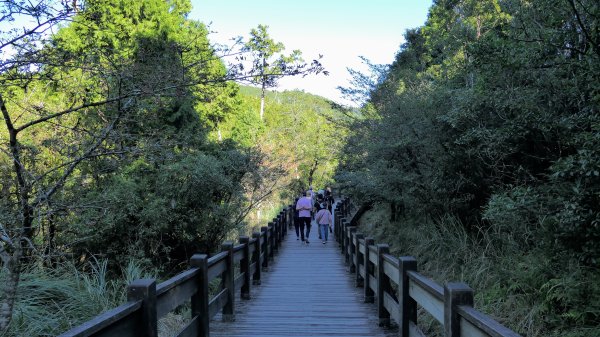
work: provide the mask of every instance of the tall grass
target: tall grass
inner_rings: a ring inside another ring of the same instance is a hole
[[[7,337],[55,336],[94,317],[100,313],[123,303],[125,299],[126,286],[131,280],[149,276],[136,262],[132,261],[123,269],[121,277],[116,278],[109,274],[107,260],[94,260],[85,266],[86,271],[82,272],[72,264],[64,264],[56,268],[47,268],[39,265],[33,266],[23,272],[20,280],[12,321],[8,331],[0,336]]]
[[[360,231],[374,237],[377,243],[389,243],[392,254],[399,256],[413,255],[417,260],[419,271],[443,285],[448,282],[465,282],[475,290],[475,306],[483,312],[494,317],[500,322],[525,336],[535,337],[562,336],[600,336],[600,326],[584,326],[581,322],[588,322],[600,317],[600,273],[586,269],[572,261],[554,261],[535,246],[524,249],[521,238],[508,235],[491,226],[479,228],[475,233],[468,233],[458,219],[448,217],[435,220],[423,218],[415,219],[403,219],[394,223],[390,223],[387,207],[375,207],[373,211],[364,215],[359,224]],[[435,335],[435,329],[430,328],[431,320],[424,319],[424,327]]]

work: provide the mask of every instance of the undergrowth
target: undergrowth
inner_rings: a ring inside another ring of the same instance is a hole
[[[109,274],[106,260],[95,260],[77,269],[73,264],[63,264],[54,268],[49,268],[39,265],[33,266],[22,272],[18,289],[15,304],[13,317],[8,331],[0,335],[2,337],[56,336],[92,318],[98,314],[124,303],[126,299],[126,286],[133,280],[151,276],[133,260],[123,269],[121,275],[117,277]]]
[[[499,232],[492,227],[478,228],[469,233],[456,218],[430,219],[405,218],[395,222],[389,222],[389,213],[386,207],[375,207],[362,217],[359,223],[359,231],[375,238],[376,243],[388,243],[392,254],[398,256],[413,256],[417,259],[419,272],[431,278],[442,285],[448,282],[466,282],[475,292],[475,307],[523,336],[538,337],[556,337],[560,336],[577,337],[600,336],[600,320],[600,271],[581,266],[577,261],[550,256],[537,246],[524,247],[517,239]],[[430,316],[419,317],[421,327],[430,335],[438,335],[440,329]]]

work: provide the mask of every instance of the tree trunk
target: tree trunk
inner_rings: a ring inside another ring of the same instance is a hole
[[[2,273],[7,273],[0,278],[5,282],[0,282],[0,334],[3,334],[8,328],[11,321],[15,298],[20,277],[21,265],[24,254],[23,249],[28,247],[31,238],[33,234],[33,209],[29,202],[30,187],[25,178],[25,171],[20,158],[20,146],[17,140],[18,130],[14,127],[5,103],[0,93],[0,107],[9,136],[9,145],[12,157],[15,176],[17,183],[17,194],[18,202],[21,208],[21,228],[15,228],[15,232],[18,233],[14,238],[3,238],[4,243],[0,250],[2,261]]]
[[[4,274],[0,279],[4,282],[0,282],[0,334],[4,335],[8,329],[12,316],[15,299],[20,276],[20,262],[22,255],[22,249],[18,248],[14,251],[12,256],[8,256],[4,264]]]
[[[260,114],[260,120],[263,121],[264,117],[264,112],[265,94],[265,85],[263,81],[261,97]]]
[[[260,120],[263,121],[264,115],[264,104],[265,100],[266,82],[265,70],[266,66],[266,58],[263,58],[262,62],[261,75],[262,82],[261,85],[261,99],[260,116]]]
[[[313,176],[318,166],[318,160],[315,160],[315,161],[309,172],[309,175],[308,180],[309,186],[312,186]]]
[[[361,217],[368,211],[372,209],[374,205],[374,203],[369,201],[369,202],[362,202],[359,208],[355,214],[351,223],[351,226],[356,226]]]

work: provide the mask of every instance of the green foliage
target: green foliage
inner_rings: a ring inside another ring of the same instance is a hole
[[[515,296],[520,298],[517,307],[530,309],[508,317],[510,322],[519,322],[516,329],[532,336],[551,335],[593,335],[599,323],[596,302],[586,300],[582,293],[597,294],[597,288],[588,284],[587,279],[596,280],[599,274],[600,206],[598,102],[600,62],[597,16],[600,8],[594,1],[450,1],[434,1],[425,26],[405,32],[406,40],[385,78],[371,95],[370,106],[375,109],[352,126],[354,130],[344,151],[336,177],[354,197],[366,202],[374,201],[391,208],[390,217],[425,223],[429,219],[445,219],[418,229],[438,234],[448,242],[425,236],[423,247],[411,247],[428,261],[447,255],[467,265],[470,254],[464,249],[474,249],[484,256],[493,255],[495,262],[484,269],[494,273],[493,282],[513,281],[506,287],[485,282],[475,289],[490,292],[486,300],[502,303]],[[406,229],[393,222],[383,225],[381,231],[397,233]],[[456,270],[468,267],[454,266],[451,275],[464,275]],[[492,251],[478,249],[481,239]],[[516,268],[509,270],[502,267],[502,262]],[[465,275],[483,273],[474,269]]]
[[[301,51],[295,50],[287,56],[280,53],[286,49],[282,42],[276,42],[269,36],[266,25],[258,25],[257,28],[253,28],[250,33],[250,39],[245,43],[243,51],[251,53],[252,57],[252,68],[260,70],[258,74],[252,79],[252,83],[260,85],[264,93],[265,88],[275,87],[279,78],[288,75],[294,75],[294,69],[305,61],[301,57]]]
[[[82,215],[77,233],[83,237],[74,248],[74,253],[78,255],[94,254],[103,256],[116,265],[125,265],[131,257],[168,272],[179,264],[186,261],[195,253],[214,251],[230,232],[238,228],[245,200],[241,183],[243,178],[256,169],[251,157],[234,150],[223,147],[213,153],[200,153],[177,156],[167,163],[150,163],[138,160],[120,174],[107,181],[103,189],[91,191],[85,199],[105,206],[99,209],[90,209]],[[73,238],[66,237],[67,242]]]
[[[347,69],[352,79],[350,82],[351,87],[344,87],[338,86],[337,88],[345,99],[361,105],[365,104],[370,99],[370,95],[374,92],[377,87],[382,84],[388,71],[388,65],[374,64],[365,57],[364,56],[360,56],[362,63],[367,66],[368,71],[367,73],[363,73],[357,70],[349,68]]]
[[[22,274],[18,292],[19,296],[16,303],[15,314],[9,331],[0,336],[44,336],[57,335],[93,317],[98,314],[121,304],[125,298],[125,287],[131,280],[152,276],[131,259],[117,276],[109,274],[106,260],[92,260],[89,264],[81,266],[81,271],[69,264],[62,264],[54,268],[34,267],[27,270]]]
[[[17,52],[2,60],[0,99],[5,125],[0,140],[9,147],[0,152],[0,255],[5,273],[17,280],[22,265],[29,267],[38,252],[45,256],[40,263],[49,267],[72,259],[87,264],[74,287],[87,290],[86,300],[100,308],[86,311],[91,314],[115,305],[122,285],[111,282],[122,266],[129,266],[124,277],[128,282],[141,276],[138,265],[166,276],[180,270],[193,253],[214,252],[223,240],[250,229],[253,221],[249,213],[259,207],[273,212],[290,199],[285,191],[297,175],[323,183],[331,180],[341,142],[332,123],[341,117],[326,100],[298,93],[289,93],[297,103],[282,102],[271,108],[269,119],[263,123],[256,114],[256,97],[240,94],[238,85],[228,80],[237,75],[256,79],[258,69],[269,86],[282,76],[322,72],[320,63],[305,64],[297,51],[285,57],[278,43],[268,47],[248,44],[260,61],[248,73],[226,68],[209,43],[205,25],[186,19],[192,4],[187,0],[112,1],[94,0],[57,6],[56,31],[49,35],[25,30]],[[88,318],[78,317],[33,323],[26,315],[42,317],[42,304],[20,297],[16,304],[26,306],[16,319],[18,329],[31,325],[28,335],[37,335],[49,329],[66,330],[67,325]],[[301,155],[289,158],[289,150],[295,139],[289,136],[290,126],[308,144],[302,147]],[[46,295],[65,307],[65,318],[76,314],[62,290]],[[0,285],[0,305],[4,305],[17,287]],[[265,27],[252,41],[270,42]],[[2,311],[0,331],[6,326],[10,309]],[[2,42],[19,36],[17,30],[1,35]],[[24,3],[18,8],[35,12],[31,17],[46,17]],[[50,273],[51,268],[38,271],[50,277],[69,277]],[[292,125],[292,116],[306,121]],[[12,18],[7,11],[0,21]],[[320,166],[312,168],[316,157]]]

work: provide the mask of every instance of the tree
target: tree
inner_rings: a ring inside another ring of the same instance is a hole
[[[71,2],[45,0],[32,3],[4,1],[1,22],[24,22],[27,27],[1,32],[0,107],[5,125],[1,134],[2,150],[0,156],[2,181],[0,236],[0,331],[6,331],[10,324],[15,296],[23,264],[33,260],[35,254],[43,252],[54,258],[57,235],[63,230],[74,229],[67,221],[79,218],[80,209],[108,206],[99,203],[84,205],[86,195],[95,187],[106,187],[113,176],[140,157],[151,158],[154,165],[166,162],[175,154],[203,144],[205,135],[193,103],[202,100],[209,102],[219,94],[212,84],[227,81],[225,68],[208,44],[206,29],[202,24],[185,20],[190,8],[189,1],[116,1],[92,0],[75,9]],[[241,179],[236,172],[230,179]]]
[[[6,100],[31,86],[31,82],[40,78],[35,69],[46,59],[38,47],[43,42],[48,31],[73,15],[75,9],[67,4],[59,4],[52,1],[41,1],[35,4],[12,1],[3,2],[1,24],[13,23],[18,19],[33,19],[33,26],[20,30],[16,28],[3,32],[0,38],[0,53],[2,60],[0,66],[2,86],[0,93],[0,108],[5,126],[2,137],[2,162],[13,170],[3,170],[2,182],[1,209],[4,216],[0,225],[0,258],[2,263],[0,273],[0,332],[5,331],[10,324],[17,286],[19,281],[22,259],[33,246],[32,238],[35,212],[37,206],[45,203],[64,182],[65,176],[71,173],[79,160],[75,160],[62,166],[62,173],[55,174],[59,177],[53,185],[38,193],[34,189],[35,181],[45,176],[32,177],[25,166],[32,163],[26,153],[35,149],[21,141],[19,136],[48,120],[60,118],[75,110],[95,106],[91,103],[84,103],[51,113],[45,111],[44,105],[35,105],[33,117],[25,118],[24,112],[16,113],[10,109]],[[89,145],[79,158],[91,155],[98,147],[98,142]],[[99,134],[100,139],[110,132],[110,126]]]
[[[338,86],[337,89],[341,93],[344,98],[361,106],[367,103],[367,102],[378,86],[384,82],[389,69],[389,65],[378,64],[374,64],[364,56],[359,56],[363,64],[367,66],[367,73],[364,73],[358,70],[350,68],[346,68],[352,78],[350,82],[351,86],[347,87]]]
[[[291,54],[286,56],[280,53],[285,49],[283,43],[274,41],[267,32],[268,26],[264,25],[260,25],[250,31],[250,38],[244,45],[242,51],[251,53],[252,70],[258,70],[256,75],[251,78],[251,83],[261,85],[261,93],[260,119],[263,120],[265,95],[266,88],[277,87],[277,80],[285,76],[306,75],[310,73],[327,73],[316,59],[308,67],[302,58],[300,50],[294,50]]]
[[[508,0],[464,1],[435,0],[425,25],[406,34],[406,40],[384,81],[369,97],[376,112],[371,119],[357,120],[340,165],[337,178],[359,197],[391,206],[393,214],[402,216],[404,221],[422,223],[436,217],[435,225],[449,230],[452,224],[444,219],[458,219],[472,238],[480,239],[482,233],[493,235],[490,241],[502,254],[497,269],[499,274],[508,272],[515,280],[515,288],[539,279],[533,291],[524,291],[523,306],[537,305],[545,308],[546,312],[533,318],[535,328],[516,327],[531,335],[598,335],[597,302],[600,288],[587,285],[598,277],[600,212],[598,198],[600,186],[598,95],[599,81],[598,25],[599,6],[596,1],[534,1]],[[526,256],[526,266],[507,270],[503,264],[513,256]],[[383,230],[397,230],[405,223],[395,222]],[[538,289],[545,289],[541,299]],[[565,271],[563,265],[573,266]]]

